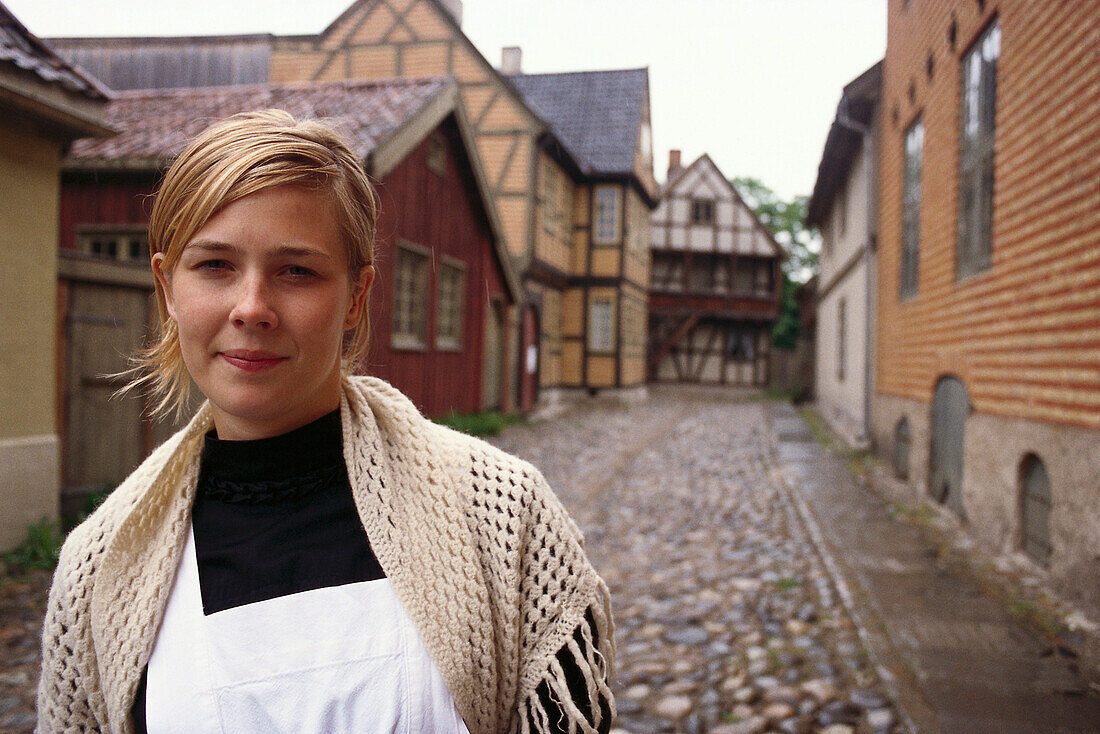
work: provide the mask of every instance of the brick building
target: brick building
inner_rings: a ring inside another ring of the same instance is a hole
[[[986,546],[1047,567],[1057,588],[1081,602],[1100,604],[1100,242],[1100,62],[1097,55],[1100,3],[955,0],[890,0],[882,95],[877,352],[873,421],[874,441],[892,457],[896,472],[955,512]]]

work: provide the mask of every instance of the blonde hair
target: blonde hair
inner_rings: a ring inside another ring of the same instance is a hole
[[[283,110],[266,110],[236,114],[216,123],[202,132],[170,166],[157,192],[148,228],[150,253],[163,253],[162,269],[167,273],[176,265],[185,246],[207,222],[228,204],[254,193],[279,186],[299,186],[327,193],[331,198],[339,230],[346,246],[349,278],[354,286],[363,268],[373,264],[378,201],[368,177],[346,140],[331,126],[319,120],[298,120]],[[155,415],[182,411],[189,397],[190,379],[182,357],[177,326],[168,313],[165,294],[159,280],[155,285],[160,321],[158,340],[133,358],[125,390],[148,389],[156,402]],[[365,348],[369,335],[368,307],[365,302],[360,319],[343,344],[343,368],[348,371]]]

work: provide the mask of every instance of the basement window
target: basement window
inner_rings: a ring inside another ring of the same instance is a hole
[[[149,250],[147,232],[145,228],[136,229],[130,228],[96,228],[79,231],[77,239],[77,246],[80,251],[98,258],[117,261],[147,263],[149,259]]]
[[[1052,503],[1051,484],[1043,462],[1034,454],[1028,454],[1021,463],[1019,473],[1021,497],[1021,542],[1022,550],[1037,563],[1048,567],[1052,551],[1050,532],[1050,516]]]

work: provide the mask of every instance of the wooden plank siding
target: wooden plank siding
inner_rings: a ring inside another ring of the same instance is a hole
[[[447,163],[443,176],[430,170],[427,161],[430,138],[421,142],[406,158],[377,185],[382,203],[376,265],[378,273],[371,299],[372,337],[364,371],[390,381],[430,416],[452,411],[477,412],[483,404],[482,381],[486,318],[492,300],[507,298],[505,285],[493,251],[490,228],[469,181],[471,173],[464,161],[457,127],[451,117],[434,135],[446,141]],[[395,249],[400,240],[430,250],[426,345],[420,349],[398,349],[391,347]],[[438,264],[444,256],[460,263],[465,267],[461,350],[438,349],[435,342],[439,280]]]
[[[879,307],[876,388],[879,393],[928,402],[939,377],[954,373],[966,384],[976,412],[1100,429],[1100,164],[1100,69],[1096,51],[1100,14],[1073,3],[986,2],[982,11],[979,4],[934,0],[906,7],[898,0],[890,2],[883,99],[886,115],[881,138]],[[992,264],[986,269],[959,280],[956,269],[961,61],[973,42],[994,21],[1002,38],[997,68],[992,239]],[[920,116],[925,128],[917,295],[901,303],[898,297],[903,136],[910,122]],[[927,58],[933,58],[934,74],[927,74]],[[952,22],[956,28],[954,45],[948,37]]]

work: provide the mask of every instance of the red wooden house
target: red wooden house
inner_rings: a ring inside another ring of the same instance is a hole
[[[66,485],[70,490],[117,482],[170,428],[143,421],[140,400],[109,400],[117,383],[99,376],[120,370],[155,320],[145,232],[157,175],[188,141],[211,122],[240,111],[280,107],[299,117],[326,117],[344,131],[376,183],[381,203],[376,254],[377,276],[371,298],[372,344],[359,370],[389,380],[429,415],[511,407],[506,334],[519,291],[454,83],[446,78],[287,85],[267,85],[120,93],[111,101],[106,118],[121,134],[107,141],[87,139],[76,142],[66,164],[61,194],[60,325],[63,330],[61,392]]]

